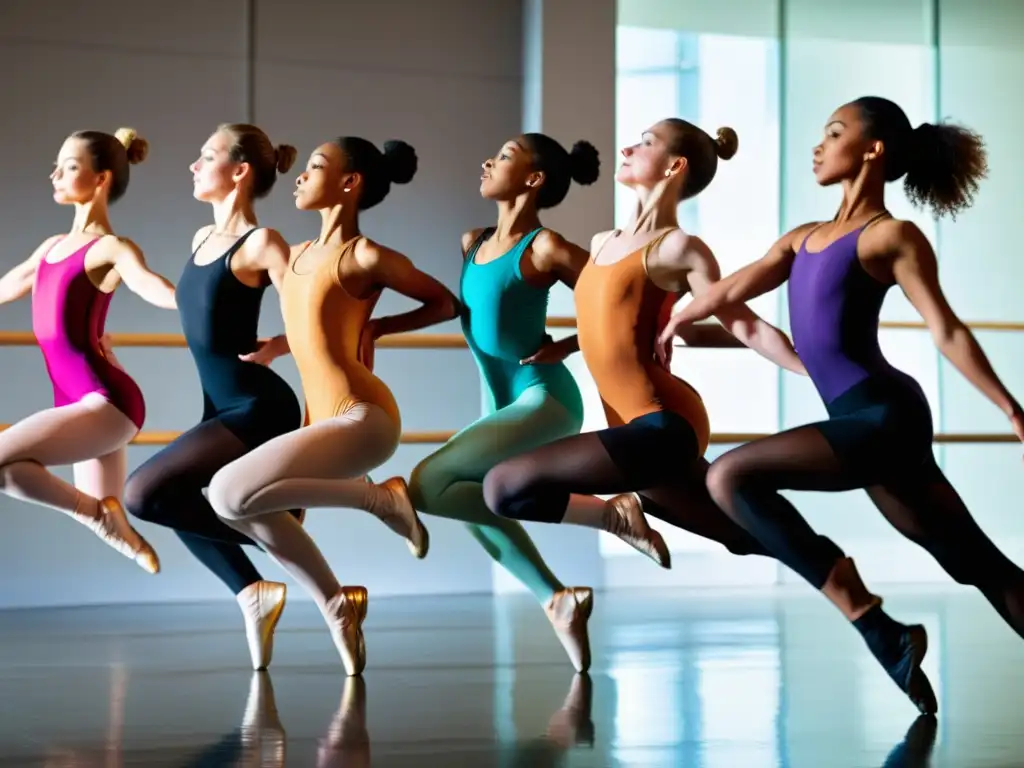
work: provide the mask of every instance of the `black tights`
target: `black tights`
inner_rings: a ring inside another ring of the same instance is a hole
[[[571,494],[615,494],[636,491],[642,499],[644,511],[672,525],[721,544],[735,554],[768,554],[764,547],[720,510],[709,496],[705,481],[709,463],[698,455],[697,441],[692,429],[682,418],[666,411],[639,418],[625,425],[564,438],[497,464],[486,476],[484,482],[485,499],[492,512],[520,520],[555,523],[563,519]]]
[[[836,492],[864,488],[879,511],[900,533],[929,552],[955,581],[978,588],[1017,634],[1024,636],[1024,572],[1006,557],[981,530],[959,496],[933,460],[930,445],[914,450],[902,444],[907,432],[887,434],[885,427],[875,429],[863,421],[836,419],[790,430],[735,448],[714,461],[706,479],[712,496],[721,508],[780,560],[820,590],[843,551],[828,539],[818,535],[779,490]]]
[[[203,494],[214,473],[252,450],[216,418],[201,423],[181,436],[138,468],[127,480],[124,497],[125,508],[135,517],[173,529],[191,553],[236,594],[251,584],[261,580],[261,576],[240,545],[256,545],[250,539],[222,522]]]

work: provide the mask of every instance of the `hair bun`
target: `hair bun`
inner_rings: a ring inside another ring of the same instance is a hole
[[[715,150],[718,157],[723,160],[729,160],[735,155],[738,149],[738,136],[735,130],[729,127],[720,127],[717,132],[715,142]]]
[[[416,174],[418,167],[418,159],[414,148],[406,142],[399,140],[389,140],[384,143],[383,155],[388,176],[391,182],[399,184],[408,183]]]
[[[125,148],[128,160],[130,164],[137,164],[142,162],[147,158],[149,146],[147,141],[138,135],[135,129],[128,127],[121,127],[115,132],[114,136]]]
[[[275,153],[276,169],[278,173],[283,174],[287,172],[293,165],[297,157],[297,149],[293,146],[285,144],[275,146]]]
[[[600,170],[600,162],[599,153],[595,146],[588,141],[580,140],[574,144],[569,154],[570,162],[570,175],[575,182],[582,185],[591,185],[598,179]]]

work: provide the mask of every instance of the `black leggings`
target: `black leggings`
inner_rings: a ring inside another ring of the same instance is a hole
[[[226,465],[248,453],[255,446],[247,445],[218,419],[214,418],[203,422],[182,435],[139,467],[128,479],[125,486],[124,505],[137,518],[173,529],[193,555],[237,594],[253,583],[261,580],[261,576],[240,545],[256,545],[251,539],[223,523],[203,494],[214,474]]]
[[[712,464],[706,480],[712,497],[727,514],[749,532],[776,557],[820,590],[843,552],[827,538],[818,535],[779,490],[835,492],[864,488],[877,508],[899,532],[928,551],[956,582],[977,587],[1013,629],[1024,637],[1024,572],[1006,557],[981,530],[936,463],[932,453],[932,427],[930,409],[918,385],[906,376],[868,378],[828,404],[829,420],[796,428],[743,445],[721,456]]]
[[[556,523],[563,519],[571,494],[611,494],[639,492],[645,512],[684,530],[718,542],[735,554],[767,554],[758,542],[719,510],[708,494],[705,479],[709,463],[700,456],[697,437],[687,420],[671,412],[663,411],[641,416],[625,425],[567,437],[497,464],[484,478],[484,495],[489,508],[498,515],[521,520]]]

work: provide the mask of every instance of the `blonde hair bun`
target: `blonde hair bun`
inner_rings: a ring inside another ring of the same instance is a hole
[[[143,162],[148,155],[149,145],[147,140],[138,135],[135,129],[128,127],[120,127],[114,134],[115,138],[123,145],[126,151],[129,163],[134,165]]]

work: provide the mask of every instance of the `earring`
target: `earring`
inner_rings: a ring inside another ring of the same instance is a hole
[[[347,193],[350,192],[350,188],[346,187],[344,189],[343,187],[343,192]]]
[[[670,177],[671,176],[671,172],[670,170],[666,170],[665,175],[666,177]]]

